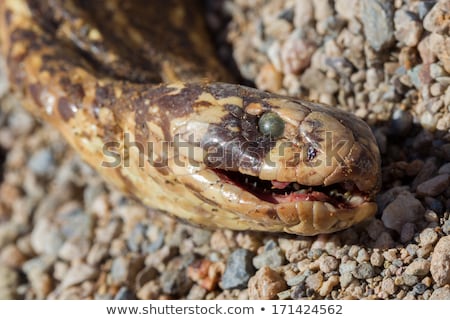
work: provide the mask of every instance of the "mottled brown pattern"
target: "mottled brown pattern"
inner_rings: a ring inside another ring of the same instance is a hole
[[[198,1],[170,0],[145,1],[141,0],[98,2],[100,1],[55,0],[47,2],[35,0],[5,0],[0,3],[0,30],[3,52],[7,58],[12,86],[36,116],[53,124],[80,154],[108,181],[145,204],[198,225],[245,230],[257,230],[308,235],[327,233],[346,228],[371,216],[377,211],[373,199],[380,185],[380,160],[375,140],[368,126],[356,117],[327,106],[273,94],[238,85],[214,81],[233,81],[231,77],[214,57],[214,51],[209,42]],[[297,183],[313,191],[350,186],[354,203],[329,203],[309,195],[303,198],[292,191],[287,192],[299,199],[280,200],[273,194],[263,194],[245,189],[246,176],[260,183]],[[265,112],[274,112],[284,121],[284,132],[275,139],[260,132],[257,122]],[[316,160],[325,161],[330,144],[327,134],[339,143],[343,139],[347,144],[330,164],[313,167],[311,163]],[[106,155],[105,146],[112,142],[118,163],[111,165],[102,165]],[[225,150],[218,162],[209,151],[215,148]],[[186,154],[176,148],[175,139],[191,148]],[[277,150],[284,145],[283,153]]]

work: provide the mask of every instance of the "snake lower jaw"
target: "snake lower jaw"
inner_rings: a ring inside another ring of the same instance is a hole
[[[377,207],[369,195],[354,190],[353,194],[345,193],[342,186],[317,187],[301,186],[299,190],[294,190],[292,183],[285,190],[269,188],[273,182],[261,180],[255,177],[245,175],[235,172],[213,169],[204,169],[194,174],[179,178],[187,185],[194,185],[193,180],[198,182],[194,184],[199,186],[199,181],[203,179],[204,189],[193,191],[212,204],[221,202],[221,210],[234,217],[239,217],[241,224],[234,224],[234,229],[243,230],[247,229],[289,233],[308,236],[339,231],[369,218],[376,213]],[[232,218],[235,222],[237,218]],[[209,223],[200,223],[206,225]]]

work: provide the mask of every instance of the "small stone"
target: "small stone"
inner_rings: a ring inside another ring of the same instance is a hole
[[[277,294],[287,289],[287,286],[285,281],[281,275],[270,268],[270,267],[265,266],[256,272],[256,274],[248,281],[248,293],[250,299],[265,299],[263,300],[273,299],[277,298]]]
[[[444,93],[445,87],[441,84],[439,83],[435,83],[430,86],[430,94],[435,97],[440,96]]]
[[[33,272],[28,274],[28,279],[35,294],[37,299],[45,299],[52,290],[53,289],[53,285],[51,277],[46,273],[37,272]]]
[[[295,27],[300,29],[301,28],[308,25],[309,24],[313,21],[314,15],[314,8],[313,4],[311,0],[299,0],[295,2],[295,8],[294,23]]]
[[[137,223],[130,233],[127,237],[127,245],[130,250],[134,252],[138,252],[145,238],[146,229],[145,225],[141,223]]]
[[[305,283],[307,287],[317,292],[322,285],[323,281],[323,276],[322,272],[318,272],[310,275],[305,279]]]
[[[420,218],[424,214],[425,210],[420,201],[415,198],[411,193],[407,192],[403,192],[383,210],[382,220],[384,224],[387,228],[393,229],[400,233],[404,224],[408,222],[413,222]]]
[[[282,73],[275,69],[275,67],[270,63],[266,63],[268,64],[263,65],[260,70],[255,80],[256,87],[260,89],[272,92],[276,92],[280,90],[282,86],[282,80],[283,78]]]
[[[413,288],[413,292],[416,294],[420,295],[424,293],[426,291],[427,287],[425,284],[421,283],[417,283]]]
[[[412,240],[414,236],[415,232],[415,224],[411,223],[412,222],[408,222],[404,224],[401,230],[400,239],[400,240],[402,243],[406,243]]]
[[[420,39],[423,30],[422,25],[415,15],[405,10],[401,9],[396,11],[394,16],[395,32],[395,36],[397,40],[407,46],[412,47],[416,46]]]
[[[404,270],[405,274],[417,276],[423,276],[427,275],[430,270],[430,261],[420,258],[415,260]]]
[[[438,235],[434,229],[430,228],[426,228],[420,233],[419,237],[421,246],[427,245],[431,245],[435,243],[438,239]]]
[[[15,268],[20,268],[22,265],[26,260],[26,258],[24,254],[20,251],[16,245],[12,244],[10,244],[3,248],[0,252],[0,263],[8,267]]]
[[[428,13],[435,4],[435,1],[420,1],[419,3],[418,1],[418,6],[417,8],[419,16],[419,17],[422,21]]]
[[[361,3],[361,18],[364,28],[365,38],[373,49],[377,51],[388,48],[392,43],[394,37],[393,14],[392,1],[388,0],[363,0]]]
[[[223,275],[222,280],[221,287],[224,289],[231,289],[238,288],[242,289],[247,287],[247,283],[254,272],[253,264],[252,266],[253,253],[245,249],[237,249],[231,253],[228,259],[225,271]]]
[[[323,273],[327,274],[338,269],[339,263],[339,262],[335,257],[326,255],[328,256],[321,256],[319,259],[319,265],[320,269]]]
[[[98,274],[98,269],[83,263],[75,263],[67,272],[65,277],[60,285],[61,289],[64,289],[74,285],[79,284],[83,282],[88,280],[92,280],[96,278]]]
[[[418,258],[428,258],[433,249],[433,246],[430,244],[426,245],[424,245],[417,249],[416,253]]]
[[[355,269],[352,273],[355,278],[360,279],[368,279],[373,277],[375,273],[374,272],[373,266],[369,263],[365,262],[364,263],[358,264]]]
[[[127,283],[133,279],[135,279],[137,274],[143,267],[143,257],[132,255],[134,256],[119,256],[112,261],[111,269],[110,274],[110,281],[112,285],[120,286]]]
[[[108,251],[109,249],[107,245],[102,243],[97,242],[92,245],[86,259],[86,260],[88,264],[93,266],[97,265],[104,259],[108,256]]]
[[[360,1],[356,0],[336,0],[335,3],[335,8],[338,14],[344,18],[348,20],[351,20],[355,18],[359,9],[360,3]]]
[[[312,55],[316,49],[316,45],[309,40],[304,39],[296,33],[292,33],[292,34],[283,45],[281,49],[281,56],[283,68],[283,72],[286,74],[298,74],[305,69],[310,65]]]
[[[450,235],[450,220],[446,220],[443,225],[442,227],[442,231],[447,235]]]
[[[161,297],[161,287],[157,281],[152,281],[148,282],[142,287],[137,291],[136,295],[139,299],[144,300],[153,300],[160,299]]]
[[[440,239],[436,245],[433,252],[431,262],[431,274],[433,278],[438,286],[443,286],[450,283],[450,236],[445,236]]]
[[[194,256],[190,254],[186,255],[177,257],[171,260],[163,272],[161,276],[160,281],[162,285],[162,290],[164,293],[177,296],[186,294],[191,289],[193,282],[188,276],[187,268],[194,262]]]
[[[337,83],[332,79],[328,78],[320,71],[312,68],[308,68],[301,76],[301,82],[302,86],[311,90],[315,90],[319,92],[323,92],[332,94],[338,91],[339,87]]]
[[[223,272],[223,263],[216,262],[214,263],[207,259],[202,259],[196,261],[189,266],[187,270],[188,276],[191,279],[199,285],[204,288],[208,291],[211,291],[215,289]]]
[[[441,0],[436,3],[425,17],[424,22],[423,20],[424,28],[428,31],[438,33],[447,34],[450,30],[450,14],[449,16],[450,8],[450,3],[445,0]]]
[[[339,266],[339,273],[342,275],[349,273],[352,273],[356,268],[356,261],[350,260],[346,262],[342,262]]]
[[[396,136],[403,136],[407,135],[410,131],[412,127],[413,117],[411,113],[407,111],[400,109],[395,109],[392,115],[391,122],[391,128],[392,132],[391,133]]]
[[[384,278],[381,284],[381,289],[385,292],[390,295],[392,295],[394,294],[396,290],[396,286],[393,279],[391,278]]]
[[[263,266],[267,266],[273,269],[280,266],[285,262],[285,258],[279,247],[272,249],[264,252],[258,255],[253,258],[253,264],[256,269],[259,269],[263,267]]]
[[[0,300],[11,300],[16,298],[16,290],[19,283],[19,274],[12,269],[2,265],[0,265]]]
[[[372,253],[370,259],[370,263],[374,266],[378,267],[382,266],[384,262],[384,258],[382,254],[380,252],[376,251]]]
[[[63,236],[57,226],[53,224],[48,220],[44,219],[40,219],[35,226],[31,234],[31,244],[35,252],[39,254],[44,254],[57,256],[59,250],[63,244]]]
[[[430,66],[430,76],[434,79],[440,78],[441,77],[445,77],[447,74],[444,70],[440,65],[436,63],[432,63]]]
[[[36,175],[41,176],[47,176],[51,174],[54,170],[55,165],[53,155],[50,149],[43,149],[34,153],[31,157],[28,162],[28,166]]]
[[[322,286],[320,287],[319,294],[320,296],[324,297],[330,294],[334,287],[339,284],[339,277],[336,275],[331,275],[327,280],[323,282]]]
[[[353,280],[354,279],[351,273],[344,273],[346,274],[342,274],[339,279],[340,280],[340,284],[342,288],[345,288],[350,285],[350,284]]]
[[[450,300],[450,287],[446,286],[448,287],[444,287],[435,289],[430,298],[430,300]]]
[[[442,174],[428,180],[424,182],[423,182],[417,186],[417,194],[423,196],[430,196],[434,197],[437,196],[447,190],[450,184],[450,174]]]
[[[403,283],[408,286],[414,286],[418,281],[418,277],[414,275],[410,275],[405,273],[402,274]]]
[[[417,49],[421,58],[422,62],[425,64],[432,64],[436,61],[437,55],[437,51],[436,44],[442,42],[442,36],[433,34],[423,37],[422,39],[419,43],[417,47]]]

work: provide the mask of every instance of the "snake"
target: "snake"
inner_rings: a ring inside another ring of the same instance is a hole
[[[284,233],[307,236],[330,233],[345,229],[374,216],[377,211],[375,197],[381,186],[380,152],[370,127],[360,118],[338,108],[299,98],[280,95],[240,85],[217,55],[206,25],[202,5],[195,1],[173,0],[88,1],[84,0],[3,0],[0,4],[1,53],[5,56],[11,89],[34,116],[55,127],[69,143],[107,182],[150,207],[200,227]]]

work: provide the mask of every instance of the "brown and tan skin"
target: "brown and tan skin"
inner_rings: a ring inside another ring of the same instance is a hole
[[[255,230],[310,235],[332,232],[346,228],[374,215],[376,208],[373,198],[380,186],[380,156],[375,140],[368,126],[355,116],[324,105],[263,92],[242,86],[215,81],[230,82],[231,78],[214,57],[199,9],[192,1],[148,1],[2,0],[0,4],[0,28],[3,54],[6,58],[12,85],[32,113],[55,126],[86,161],[101,173],[106,180],[150,206],[167,212],[197,225],[244,230]],[[273,136],[262,129],[261,117],[267,114],[275,117],[282,130]]]

